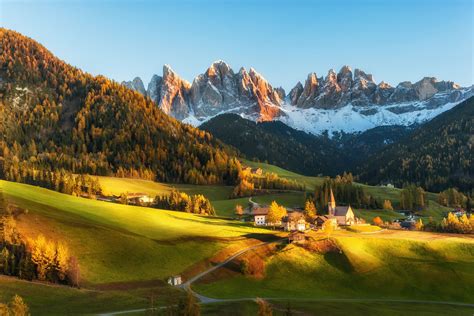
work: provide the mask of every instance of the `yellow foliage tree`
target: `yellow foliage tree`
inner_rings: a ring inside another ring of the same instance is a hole
[[[390,200],[384,200],[383,205],[383,209],[386,210],[393,210],[393,208],[392,204]]]
[[[244,212],[243,207],[242,205],[238,204],[235,207],[235,214],[240,218],[241,218]]]
[[[56,257],[58,273],[59,279],[63,281],[66,277],[69,269],[69,262],[70,256],[69,251],[66,245],[60,242],[57,246],[56,253]]]
[[[278,205],[276,201],[273,201],[270,206],[269,211],[267,215],[267,222],[271,224],[275,224],[280,222],[283,217],[287,215],[287,212],[285,207]]]
[[[20,296],[17,295],[16,294],[10,303],[10,314],[16,316],[26,316],[30,315],[28,306],[27,305]]]
[[[307,200],[305,204],[304,212],[307,219],[313,219],[316,217],[317,211],[314,202]]]
[[[381,227],[384,223],[382,219],[378,216],[374,218],[373,217],[373,221],[374,225]]]
[[[424,225],[421,218],[420,217],[419,222],[418,220],[415,224],[415,229],[419,231],[423,230]]]
[[[327,239],[329,239],[331,234],[332,234],[335,229],[337,225],[333,220],[327,220],[323,223],[322,228],[322,232],[323,232],[327,235]]]
[[[49,270],[51,269],[54,262],[56,252],[54,248],[55,248],[53,244],[49,243],[43,235],[39,235],[36,240],[34,240],[30,243],[32,244],[31,248],[31,259],[37,266],[38,280],[46,280],[46,276]]]

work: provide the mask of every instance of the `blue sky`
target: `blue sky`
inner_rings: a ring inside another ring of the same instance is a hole
[[[466,85],[473,84],[473,0],[349,1],[256,1],[245,0],[157,1],[10,1],[0,0],[0,25],[20,32],[40,42],[60,58],[93,74],[102,74],[119,81],[131,79],[138,75],[147,84],[153,73],[161,74],[163,64],[170,64],[174,70],[184,78],[191,81],[196,75],[203,72],[215,60],[224,59],[236,70],[241,66],[254,68],[261,73],[275,86],[282,86],[288,90],[298,81],[304,81],[310,71],[324,76],[331,67],[337,71],[345,64],[371,72],[377,82],[383,80],[393,85],[405,80],[416,81],[425,76],[432,76]]]

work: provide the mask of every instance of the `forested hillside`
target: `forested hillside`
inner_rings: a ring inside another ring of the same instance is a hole
[[[390,144],[398,141],[410,133],[414,128],[402,126],[385,126],[377,127],[361,133],[335,133],[331,138],[326,134],[316,136],[292,128],[279,121],[257,123],[243,118],[235,114],[222,114],[202,124],[200,128],[209,132],[224,142],[235,147],[249,159],[257,159],[261,161],[266,161],[289,170],[307,175],[316,175],[320,174],[333,176],[348,171],[354,170],[358,164],[366,161],[369,156]]]
[[[235,147],[249,159],[258,159],[290,170],[308,175],[335,175],[344,169],[342,158],[337,147],[326,136],[315,136],[292,128],[279,121],[263,122],[256,123],[245,119],[235,114],[222,114],[202,124],[200,128],[211,133],[224,142]]]
[[[163,181],[198,183],[218,183],[235,184],[240,167],[232,150],[217,142],[209,133],[181,123],[163,113],[150,99],[102,76],[94,77],[58,59],[44,47],[33,40],[13,31],[0,29],[0,142],[0,178],[24,182],[28,179],[34,182],[35,178],[42,175],[38,170],[58,171],[63,169],[68,172],[138,177]]]
[[[380,152],[375,154],[365,163],[360,166],[358,171],[361,180],[375,184],[383,182],[389,182],[400,185],[406,182],[414,182],[431,191],[439,191],[448,187],[457,187],[464,191],[471,191],[474,187],[474,98],[470,98],[449,111],[444,113],[413,131],[409,136],[400,141],[389,146]]]

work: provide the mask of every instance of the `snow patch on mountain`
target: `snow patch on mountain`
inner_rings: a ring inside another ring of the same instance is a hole
[[[402,105],[405,106],[409,105],[415,107],[413,111],[397,114],[389,110],[394,106],[379,106],[375,109],[372,107],[356,107],[350,104],[338,109],[328,110],[311,108],[307,109],[303,109],[286,104],[282,106],[284,115],[279,118],[282,122],[296,129],[317,135],[322,133],[327,130],[331,136],[334,132],[343,131],[347,133],[362,132],[379,126],[398,125],[408,126],[419,123],[423,123],[452,108],[463,101],[448,103],[440,107],[433,109],[426,109],[418,102]],[[366,111],[377,111],[369,115],[362,114]]]

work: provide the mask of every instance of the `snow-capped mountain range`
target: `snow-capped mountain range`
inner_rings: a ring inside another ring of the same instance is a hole
[[[426,77],[415,83],[405,81],[393,87],[383,81],[377,84],[372,75],[358,69],[352,70],[346,65],[337,73],[331,69],[325,77],[318,77],[315,72],[309,74],[303,86],[300,81],[287,95],[283,88],[273,88],[266,79],[252,68],[248,71],[242,67],[236,74],[225,61],[216,61],[204,73],[199,75],[190,83],[178,76],[168,65],[163,66],[163,76],[154,75],[146,90],[142,80],[138,77],[122,84],[151,98],[166,113],[180,120],[197,126],[215,116],[224,113],[236,113],[245,118],[256,121],[279,120],[294,128],[315,134],[319,134],[327,130],[331,133],[336,131],[353,132],[364,131],[378,126],[391,125],[410,125],[427,121],[456,105],[474,94],[474,86],[464,88],[450,81],[440,81],[432,77]]]

